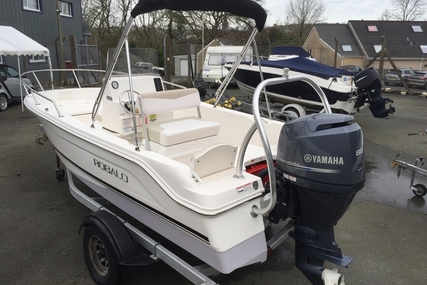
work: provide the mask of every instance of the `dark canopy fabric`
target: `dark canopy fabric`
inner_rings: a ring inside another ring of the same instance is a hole
[[[289,68],[290,70],[299,72],[313,75],[327,79],[333,77],[340,77],[343,75],[352,75],[349,72],[332,67],[303,57],[296,57],[292,58],[283,60],[260,60],[261,67],[262,66],[280,68]]]
[[[140,0],[130,13],[133,18],[141,14],[164,9],[183,11],[209,11],[228,12],[237,16],[248,17],[255,20],[257,29],[261,31],[265,24],[267,15],[264,9],[256,2],[249,0]]]

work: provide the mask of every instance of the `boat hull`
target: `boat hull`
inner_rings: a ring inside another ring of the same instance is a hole
[[[186,226],[156,210],[133,199],[116,190],[111,188],[89,174],[75,166],[69,161],[58,153],[61,160],[76,177],[99,195],[119,208],[123,210],[128,214],[150,228],[173,242],[220,272],[225,274],[229,273],[238,268],[252,264],[263,262],[267,259],[267,252],[265,236],[263,231],[233,247],[223,252],[219,252],[206,245],[207,237],[200,235]],[[243,208],[242,211],[247,212],[248,208]]]
[[[233,179],[233,173],[229,173],[228,183],[222,187],[231,189],[222,191],[247,196],[236,203],[215,209],[215,202],[222,199],[223,193],[209,193],[209,188],[195,179],[183,164],[149,151],[136,151],[133,145],[112,135],[108,135],[99,127],[92,128],[89,124],[85,124],[68,115],[59,118],[55,110],[50,110],[43,104],[34,104],[30,95],[25,104],[38,118],[61,160],[67,168],[98,194],[134,218],[146,225],[222,273],[229,273],[240,267],[265,261],[267,256],[267,247],[264,232],[264,221],[262,215],[255,218],[250,214],[254,205],[260,207],[261,190],[251,193],[239,193],[240,185],[247,185],[251,175],[246,174],[244,179]],[[199,201],[199,208],[179,196],[179,189],[189,191],[187,199]],[[241,112],[233,112],[237,115]]]
[[[322,89],[326,96],[331,107],[334,111],[349,114],[354,114],[359,108],[355,107],[356,99],[354,93],[354,87],[349,79],[343,82],[337,82],[332,79],[324,79],[316,76],[298,73],[290,70],[288,75],[291,77],[301,76],[303,75],[315,81]],[[313,88],[308,83],[302,82],[290,82],[292,83],[280,84],[266,87],[267,94],[273,98],[273,100],[287,104],[299,104],[313,109],[322,110],[323,105],[319,96]],[[239,88],[246,95],[251,97],[254,92],[256,87],[261,81],[259,69],[258,65],[251,65],[241,64],[235,72],[234,79]],[[261,66],[264,80],[283,76],[283,69]]]

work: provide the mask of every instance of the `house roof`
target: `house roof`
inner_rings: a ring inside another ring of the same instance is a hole
[[[26,55],[40,55],[49,56],[49,50],[45,47],[40,44],[14,28],[9,26],[0,26],[0,55],[10,55],[15,56]]]
[[[427,22],[423,21],[349,21],[348,24],[354,31],[355,35],[359,40],[368,57],[373,58],[377,52],[374,47],[375,44],[381,46],[381,37],[384,36],[386,40],[386,48],[391,58],[422,58],[427,56],[427,50],[424,54],[420,46],[421,45],[425,45],[427,49]]]
[[[359,56],[363,56],[363,53],[358,44],[354,36],[351,31],[350,27],[346,24],[317,24],[315,27],[320,38],[329,46],[334,50],[335,48],[335,37],[338,42],[338,52],[341,56],[345,57],[350,56],[354,57]]]

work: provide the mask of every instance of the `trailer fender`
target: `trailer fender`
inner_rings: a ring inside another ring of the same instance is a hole
[[[94,212],[85,217],[80,226],[79,235],[82,231],[82,229],[88,226],[93,226],[99,228],[105,235],[112,246],[114,251],[119,259],[120,271],[128,271],[138,267],[148,265],[154,262],[154,260],[144,253],[135,241],[123,222],[121,221],[115,216],[104,210],[100,210],[95,212]]]

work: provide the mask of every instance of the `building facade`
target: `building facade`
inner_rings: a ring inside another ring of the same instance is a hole
[[[84,39],[83,21],[82,16],[81,0],[1,0],[0,19],[0,25],[7,26],[11,26],[49,49],[51,56],[52,68],[59,68],[62,66],[59,64],[61,56],[59,37],[60,26],[61,26],[64,49],[64,66],[69,67],[71,60],[71,49],[76,48],[70,41],[70,36],[74,36],[77,42]],[[48,68],[48,61],[43,57],[26,56],[25,59],[21,59],[21,71],[27,71]],[[0,62],[17,67],[17,58],[10,56],[0,56]],[[58,22],[57,13],[61,14]]]
[[[398,68],[411,68],[415,70],[427,70],[427,22],[423,21],[367,21],[365,20],[355,21],[350,20],[347,24],[319,24],[314,26],[302,47],[309,52],[320,62],[333,66],[335,62],[337,67],[343,65],[357,65],[363,68],[369,65],[379,70],[381,56],[380,58],[379,53],[382,49],[383,44],[390,58]],[[383,65],[384,70],[391,69],[392,65],[386,56]]]

